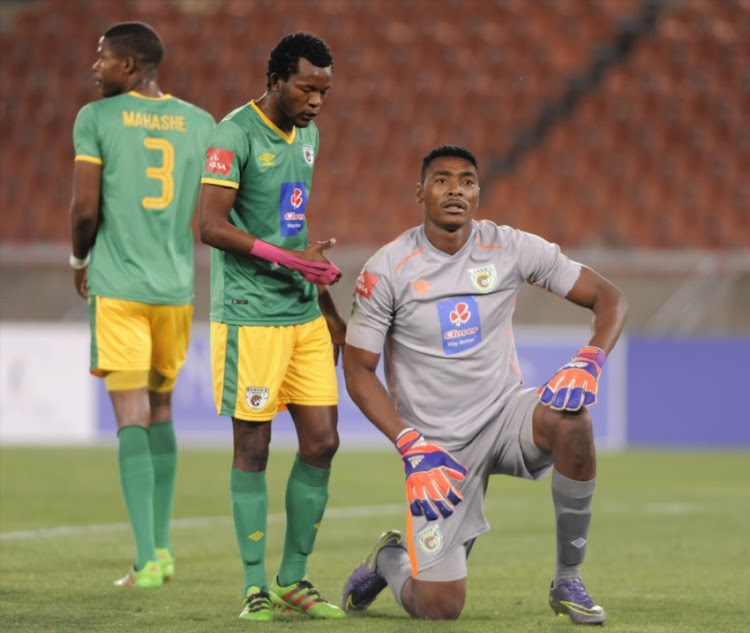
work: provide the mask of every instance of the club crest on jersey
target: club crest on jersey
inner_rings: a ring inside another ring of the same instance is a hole
[[[303,144],[302,149],[304,158],[308,165],[312,166],[314,162],[314,149],[312,145],[308,144]]]
[[[437,525],[431,525],[417,533],[417,541],[421,549],[428,554],[436,554],[442,548],[443,542],[443,536],[439,526]]]
[[[247,387],[245,391],[245,398],[246,402],[250,408],[256,411],[260,410],[267,404],[269,397],[269,389],[261,387]]]
[[[472,269],[468,271],[470,280],[472,284],[479,292],[486,293],[493,289],[497,281],[497,275],[495,267],[492,264],[483,268]]]
[[[296,235],[302,231],[305,226],[305,213],[308,195],[307,194],[307,187],[305,182],[283,182],[281,188],[279,206],[280,234],[285,237]]]
[[[479,344],[482,339],[481,326],[477,301],[473,296],[464,296],[441,301],[436,304],[441,328],[441,335],[444,354],[451,355],[463,352]]]

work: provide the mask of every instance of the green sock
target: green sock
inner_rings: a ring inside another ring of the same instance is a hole
[[[154,494],[153,503],[155,544],[157,548],[167,548],[172,554],[172,547],[170,535],[170,523],[174,501],[177,459],[176,437],[172,420],[163,422],[152,423],[149,430],[149,444],[154,473]]]
[[[136,546],[136,557],[135,566],[138,571],[150,560],[156,560],[154,537],[153,499],[154,491],[154,472],[149,447],[148,430],[135,424],[120,429],[118,433],[118,461],[121,487]]]
[[[265,567],[265,558],[268,504],[268,497],[265,472],[251,473],[232,468],[230,486],[230,496],[237,540],[243,565],[245,584],[245,594],[250,586],[256,586],[264,589],[268,588]]]
[[[319,469],[304,463],[296,456],[287,485],[286,494],[286,531],[284,547],[278,578],[279,585],[285,586],[302,579],[306,573],[307,559],[312,550],[328,499],[328,484],[330,476],[330,469]]]

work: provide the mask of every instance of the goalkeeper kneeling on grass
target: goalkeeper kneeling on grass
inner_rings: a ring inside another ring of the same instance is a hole
[[[480,201],[476,158],[462,146],[439,146],[424,158],[415,200],[423,207],[424,221],[379,250],[364,266],[357,283],[353,311],[347,329],[344,370],[348,392],[369,420],[391,440],[403,458],[410,520],[405,535],[395,529],[384,532],[363,562],[347,577],[342,604],[347,611],[364,611],[387,585],[397,601],[413,618],[452,619],[460,616],[466,597],[467,560],[476,538],[490,528],[482,510],[489,475],[502,474],[539,480],[552,469],[551,485],[556,524],[557,558],[548,598],[552,611],[579,624],[603,624],[606,611],[593,601],[582,581],[580,570],[586,549],[596,471],[594,436],[588,407],[596,402],[597,385],[604,361],[622,332],[627,310],[625,295],[601,275],[562,254],[559,247],[536,235],[474,218]],[[511,321],[518,289],[526,282],[541,287],[593,313],[592,335],[583,348],[541,387],[525,388],[520,374]],[[375,373],[383,349],[389,394]]]

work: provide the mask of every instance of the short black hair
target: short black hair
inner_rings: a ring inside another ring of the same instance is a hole
[[[267,67],[267,89],[271,84],[271,75],[275,73],[285,82],[291,76],[299,71],[299,59],[304,58],[318,68],[333,67],[333,56],[331,51],[324,41],[311,33],[297,32],[285,36],[279,41],[271,52]]]
[[[146,23],[133,21],[115,24],[104,33],[104,37],[110,46],[120,57],[131,56],[138,58],[141,63],[149,66],[158,67],[164,56],[164,46],[162,41],[155,29]]]
[[[429,166],[434,159],[441,157],[458,157],[468,160],[478,172],[478,163],[476,157],[468,150],[462,146],[452,145],[441,145],[433,149],[423,158],[421,172],[421,178],[420,182],[424,183],[426,173]]]

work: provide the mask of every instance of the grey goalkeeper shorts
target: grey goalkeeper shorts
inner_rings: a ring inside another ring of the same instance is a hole
[[[552,455],[539,450],[533,442],[532,415],[538,401],[535,388],[514,391],[497,415],[488,422],[474,439],[464,447],[451,453],[456,460],[468,469],[465,480],[456,485],[464,497],[451,516],[428,522],[424,517],[408,517],[406,540],[412,563],[412,575],[421,580],[445,582],[465,577],[467,573],[466,558],[475,538],[490,529],[483,508],[489,477],[498,474],[537,480],[545,476],[552,467]]]

